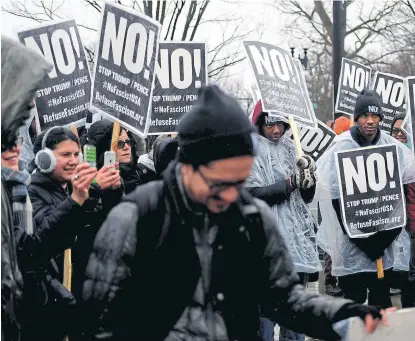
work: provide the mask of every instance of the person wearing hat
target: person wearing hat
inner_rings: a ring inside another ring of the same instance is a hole
[[[389,296],[389,288],[387,284],[390,279],[393,265],[397,256],[395,249],[404,254],[407,251],[405,245],[409,244],[409,238],[406,232],[400,228],[378,232],[366,238],[349,238],[344,227],[341,217],[340,191],[337,177],[335,152],[356,149],[363,147],[393,144],[397,145],[397,151],[403,184],[415,182],[415,160],[410,150],[402,144],[397,142],[393,137],[379,129],[379,124],[383,118],[380,98],[375,91],[364,89],[358,97],[355,105],[354,116],[355,125],[345,132],[336,136],[332,144],[317,162],[319,180],[316,191],[316,199],[320,205],[321,221],[317,234],[317,241],[320,247],[331,256],[332,264],[332,275],[338,277],[338,283],[346,298],[362,303],[367,300],[371,304],[385,308],[393,306]],[[378,281],[376,260],[382,258],[385,275],[385,281]]]
[[[333,322],[353,316],[367,317],[367,328],[373,330],[382,314],[377,308],[357,305],[350,301],[321,296],[315,293],[306,292],[300,282],[273,214],[264,202],[251,197],[244,187],[254,161],[256,139],[252,125],[237,101],[213,85],[201,89],[197,104],[183,117],[178,126],[179,154],[163,173],[163,179],[140,186],[113,209],[98,233],[87,269],[83,292],[85,321],[89,330],[85,332],[85,339],[126,340],[136,339],[159,341],[194,340],[229,340],[252,341],[259,340],[259,306],[264,315],[289,328],[328,340],[339,339],[332,326]]]
[[[308,281],[316,281],[321,267],[314,234],[315,224],[307,204],[313,200],[316,181],[314,161],[308,155],[298,159],[294,143],[287,132],[290,128],[288,121],[284,116],[271,116],[262,110],[262,102],[258,101],[253,111],[252,120],[258,131],[258,148],[254,165],[247,183],[250,192],[253,196],[266,202],[271,208],[278,226],[286,242],[294,264],[294,269],[299,275],[302,284],[306,285]],[[304,340],[304,335],[295,333],[285,328],[280,328],[279,341]]]

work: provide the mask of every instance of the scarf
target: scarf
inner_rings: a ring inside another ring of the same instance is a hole
[[[28,187],[30,183],[30,174],[26,171],[14,171],[5,167],[1,167],[1,173],[3,178],[8,188],[11,188],[11,197],[13,213],[13,222],[14,226],[19,226],[23,228],[29,234],[33,234],[33,223],[32,216],[33,210],[31,202],[28,193]]]

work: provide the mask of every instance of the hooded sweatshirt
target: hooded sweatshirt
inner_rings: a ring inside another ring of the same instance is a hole
[[[2,36],[1,41],[1,75],[2,79],[1,86],[1,129],[2,151],[7,150],[15,141],[18,129],[31,116],[28,107],[31,100],[35,97],[36,91],[52,67],[44,58],[15,41]],[[1,261],[2,334],[2,339],[17,340],[18,336],[18,326],[14,312],[14,301],[21,295],[22,279],[17,263],[16,244],[12,228],[12,210],[9,197],[6,191],[6,187],[2,179],[1,204],[2,226],[1,244],[2,248]]]

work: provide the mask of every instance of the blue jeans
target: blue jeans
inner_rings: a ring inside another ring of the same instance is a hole
[[[288,329],[281,327],[280,330],[279,337],[279,341],[305,341],[305,335],[303,334],[299,334]]]
[[[261,340],[264,341],[274,341],[274,323],[270,320],[266,318],[262,317],[260,317],[260,332]]]

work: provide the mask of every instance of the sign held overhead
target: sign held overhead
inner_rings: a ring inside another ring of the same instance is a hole
[[[177,125],[184,114],[192,109],[193,105],[197,101],[199,89],[207,84],[207,65],[206,44],[194,42],[160,42],[158,60],[156,63],[156,75],[152,100],[152,104],[151,125],[149,131],[149,135],[158,134],[168,134],[175,133]]]
[[[146,136],[150,123],[150,111],[155,71],[155,63],[157,59],[160,24],[152,19],[134,11],[118,5],[105,3],[102,13],[102,20],[96,56],[94,79],[91,104],[98,112],[117,120],[121,122],[124,126],[140,136]]]
[[[21,43],[43,55],[53,66],[53,68],[41,85],[37,93],[36,101],[38,130],[43,131],[53,126],[64,125],[70,125],[81,123],[84,119],[88,110],[91,93],[91,79],[85,51],[80,38],[77,26],[74,20],[50,22],[32,29],[19,31],[17,35]]]

